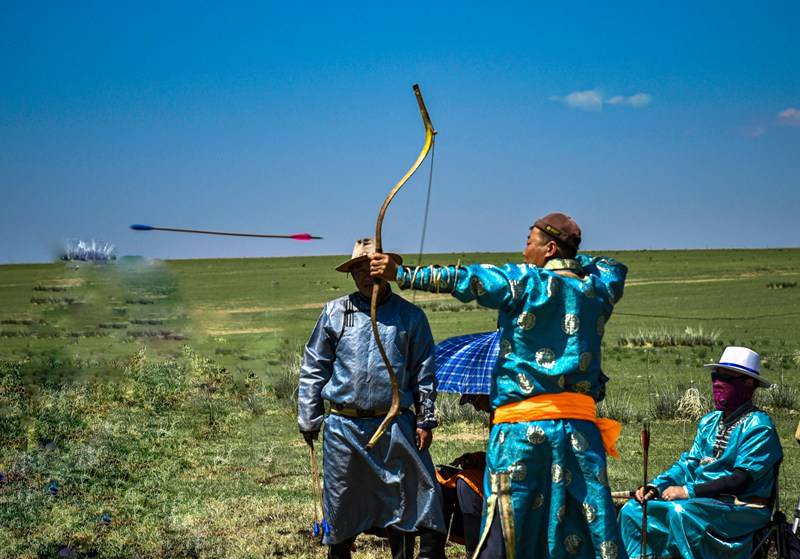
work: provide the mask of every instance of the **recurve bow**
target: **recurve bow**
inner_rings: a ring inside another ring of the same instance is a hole
[[[417,159],[401,179],[391,190],[384,201],[379,213],[376,225],[375,242],[376,252],[382,252],[382,225],[387,208],[396,194],[417,170],[428,154],[433,143],[436,132],[432,124],[419,87],[416,83],[413,88],[419,107],[425,130],[425,140]],[[381,280],[376,278],[373,286],[371,300],[371,320],[373,332],[378,349],[385,364],[391,380],[392,399],[389,411],[365,447],[369,450],[374,446],[397,415],[400,407],[400,398],[397,377],[381,341],[377,319],[377,311]]]

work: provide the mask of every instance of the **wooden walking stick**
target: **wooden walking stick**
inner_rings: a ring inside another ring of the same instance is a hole
[[[320,482],[315,450],[313,440],[309,440],[311,468],[311,474],[313,479],[314,495],[313,499],[314,521],[312,528],[312,536],[321,543],[324,536],[329,534],[330,530],[327,521],[324,517],[324,505],[321,485]],[[320,510],[322,519],[320,522]]]
[[[649,423],[645,420],[641,434],[641,441],[643,452],[643,495],[644,499],[642,505],[642,525],[641,552],[640,554],[642,558],[647,557],[647,518],[648,504],[647,497],[648,491],[647,487],[648,481],[648,464],[650,440],[650,436]]]

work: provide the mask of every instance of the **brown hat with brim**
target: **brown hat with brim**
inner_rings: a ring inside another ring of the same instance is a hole
[[[339,272],[349,272],[353,266],[360,263],[368,260],[371,255],[375,253],[375,242],[373,238],[364,238],[356,240],[353,250],[351,258],[335,268]],[[399,266],[404,261],[400,255],[393,253],[387,253]]]

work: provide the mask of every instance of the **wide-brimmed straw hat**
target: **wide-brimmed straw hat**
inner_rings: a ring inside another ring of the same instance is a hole
[[[342,272],[349,272],[353,266],[369,259],[369,256],[375,253],[375,242],[373,238],[366,238],[358,239],[355,243],[351,258],[345,262],[336,267],[336,270]],[[399,266],[403,262],[402,257],[394,253],[387,253]]]
[[[759,354],[754,351],[744,347],[728,346],[725,349],[718,363],[705,364],[704,367],[714,370],[719,369],[724,369],[736,372],[752,378],[758,381],[760,386],[768,388],[773,384],[760,375],[761,363],[761,358]]]

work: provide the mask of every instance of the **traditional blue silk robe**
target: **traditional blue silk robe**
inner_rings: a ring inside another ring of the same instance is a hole
[[[687,500],[663,501],[648,501],[648,555],[657,558],[677,556],[688,558],[700,558],[723,557],[732,559],[749,557],[752,548],[753,532],[769,521],[771,512],[768,507],[759,508],[736,503],[733,496],[721,496],[717,498],[696,498],[694,490],[695,486],[732,474],[734,469],[742,469],[748,473],[751,481],[742,494],[734,496],[741,502],[770,499],[774,487],[776,466],[783,456],[779,438],[770,417],[763,411],[755,409],[725,425],[721,411],[711,412],[700,420],[696,436],[690,451],[683,453],[673,466],[650,482],[661,492],[669,486],[685,486],[689,495]],[[632,499],[620,511],[620,525],[624,544],[630,557],[641,557],[641,543],[642,506]]]
[[[434,411],[436,384],[434,369],[434,344],[428,321],[422,310],[393,293],[378,307],[379,332],[397,377],[402,412],[370,452],[364,448],[383,418],[354,418],[331,414],[325,417],[325,402],[366,410],[388,409],[391,403],[391,385],[389,375],[377,348],[371,326],[369,301],[355,293],[326,303],[305,349],[298,392],[298,424],[301,431],[318,431],[324,422],[323,445],[324,513],[331,531],[324,544],[338,543],[369,529],[390,527],[409,532],[422,528],[445,532],[441,495],[435,478],[434,467],[428,451],[419,452],[416,447],[416,427],[432,428],[436,426]]]
[[[604,397],[607,378],[601,369],[601,339],[615,302],[621,298],[627,269],[615,260],[578,255],[577,261],[551,260],[544,269],[525,264],[479,265],[460,267],[399,268],[397,278],[399,287],[451,293],[462,302],[476,301],[483,306],[497,309],[501,340],[500,354],[492,376],[491,396],[492,409],[537,395],[570,391],[588,395],[599,401]],[[484,517],[484,535],[494,516],[500,514],[508,558],[574,557],[616,559],[620,545],[616,519],[607,480],[605,451],[596,424],[588,421],[561,419],[493,425],[490,435],[485,483],[486,507]],[[584,272],[585,278],[563,275],[562,267]]]

